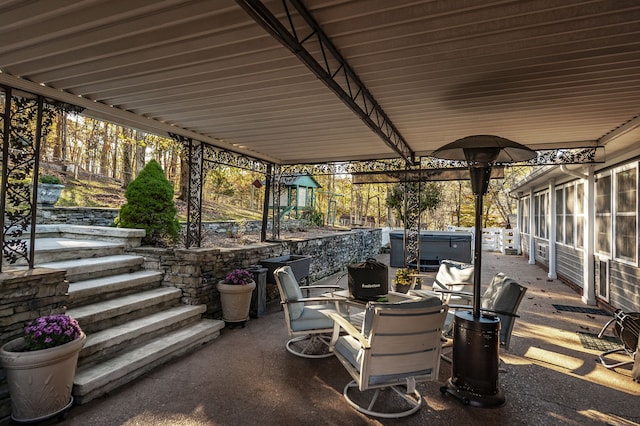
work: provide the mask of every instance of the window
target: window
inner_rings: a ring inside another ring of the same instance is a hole
[[[574,225],[575,201],[574,199],[575,189],[574,185],[570,185],[565,188],[565,194],[566,198],[565,203],[565,243],[569,245],[574,245],[575,241],[574,234]]]
[[[556,189],[556,241],[562,243],[564,242],[564,188]]]
[[[535,197],[534,204],[535,224],[536,228],[535,236],[542,238],[547,238],[547,218],[548,196],[548,192],[538,193]]]
[[[576,186],[576,196],[575,213],[576,235],[575,241],[576,243],[576,247],[581,249],[584,248],[585,222],[584,190],[584,184],[579,182]]]
[[[530,215],[529,206],[530,199],[528,197],[521,200],[521,221],[520,228],[523,234],[529,234],[529,219]]]
[[[615,172],[615,257],[622,259],[629,260],[635,263],[637,250],[637,166]]]
[[[596,226],[596,251],[605,254],[611,254],[611,175],[603,175],[598,177],[596,184],[596,210],[595,214]]]

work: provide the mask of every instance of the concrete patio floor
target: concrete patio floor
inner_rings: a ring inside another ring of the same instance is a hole
[[[367,417],[356,412],[342,398],[342,389],[351,378],[335,358],[311,360],[296,357],[285,351],[286,331],[282,312],[276,304],[264,317],[251,320],[244,329],[223,329],[220,338],[189,355],[163,366],[103,398],[72,408],[62,425],[290,425],[311,424],[344,425],[469,425],[633,425],[640,424],[640,384],[631,381],[631,367],[623,367],[615,371],[607,370],[596,361],[599,350],[586,349],[581,343],[578,332],[597,334],[610,316],[558,311],[551,304],[583,306],[579,295],[558,280],[550,280],[542,268],[529,264],[524,257],[483,252],[483,282],[487,283],[496,272],[504,272],[529,288],[518,312],[521,316],[516,322],[509,352],[501,350],[500,382],[507,399],[506,404],[498,408],[481,408],[464,406],[456,400],[441,394],[439,388],[451,375],[450,363],[441,363],[440,381],[418,386],[427,403],[415,415],[399,420],[383,420]],[[322,281],[335,284],[335,276]],[[388,254],[379,258],[388,263]]]

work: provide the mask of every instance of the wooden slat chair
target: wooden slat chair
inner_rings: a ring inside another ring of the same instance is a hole
[[[416,389],[417,383],[438,379],[442,329],[448,308],[436,297],[392,303],[368,302],[361,332],[346,319],[338,314],[330,314],[335,323],[331,345],[332,350],[353,379],[345,386],[343,394],[350,405],[360,412],[373,416],[387,418],[395,418],[407,416],[418,411],[422,403],[422,397]],[[390,394],[402,396],[389,404],[388,398],[380,398],[382,390],[394,391]],[[361,403],[363,393],[373,394],[368,402]]]

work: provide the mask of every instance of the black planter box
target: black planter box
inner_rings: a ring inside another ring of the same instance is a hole
[[[288,255],[261,260],[260,263],[263,267],[268,269],[267,276],[267,282],[275,284],[274,271],[281,266],[290,266],[295,277],[299,284],[301,283],[303,279],[306,279],[308,284],[309,271],[312,257],[307,255]]]

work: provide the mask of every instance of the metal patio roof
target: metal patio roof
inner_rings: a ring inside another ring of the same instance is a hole
[[[79,105],[90,115],[160,134],[172,132],[278,164],[312,163],[399,157],[397,153],[373,131],[300,58],[306,53],[286,48],[247,12],[261,5],[291,32],[292,21],[299,41],[312,32],[304,27],[297,3],[304,7],[389,119],[413,155],[422,156],[453,140],[473,134],[496,134],[536,149],[605,145],[609,156],[640,140],[640,3],[636,0],[544,0],[522,1],[461,0],[359,0],[250,1],[246,0],[66,0],[44,1],[4,0],[0,4],[0,83]],[[311,36],[303,45],[307,54],[336,73],[333,80],[344,87],[336,61]],[[284,5],[291,11],[290,20],[284,13]]]

